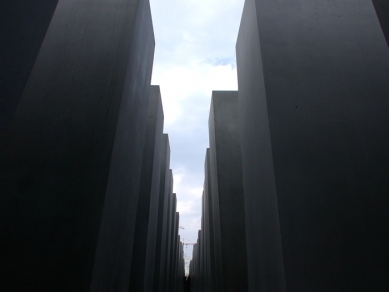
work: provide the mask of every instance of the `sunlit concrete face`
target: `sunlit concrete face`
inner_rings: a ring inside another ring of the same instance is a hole
[[[65,290],[124,290],[128,289],[133,237],[144,139],[146,127],[147,109],[154,49],[154,40],[149,3],[142,0],[92,1],[60,0],[21,99],[11,127],[7,154],[7,182],[1,206],[2,233],[1,238],[5,238],[2,262],[4,282],[1,286],[19,290],[26,287],[37,290],[56,290],[57,286]]]
[[[243,166],[248,248],[250,291],[283,286],[284,276],[287,290],[316,289],[387,289],[389,230],[388,209],[389,175],[389,117],[389,50],[371,1],[310,1],[284,0],[278,1],[250,0],[246,2],[237,44],[237,61],[240,107]]]

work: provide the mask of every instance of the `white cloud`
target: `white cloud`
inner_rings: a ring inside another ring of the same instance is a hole
[[[237,83],[235,59],[235,46],[244,0],[150,0],[156,43],[152,84],[160,85],[164,109],[165,123],[164,132],[169,134],[171,153],[171,166],[174,177],[174,191],[178,197],[177,209],[180,213],[180,225],[186,228],[180,230],[181,240],[190,241],[196,241],[198,232],[201,225],[201,208],[204,177],[204,166],[205,152],[208,145],[208,117],[212,90],[237,90]],[[187,252],[191,252],[192,248],[188,247]]]

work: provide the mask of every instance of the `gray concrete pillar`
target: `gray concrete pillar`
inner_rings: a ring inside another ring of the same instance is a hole
[[[176,231],[175,233],[176,225],[176,204],[177,202],[175,193],[173,193],[172,200],[172,206],[170,216],[170,232],[168,238],[167,259],[166,267],[167,271],[166,276],[166,290],[168,291],[172,289],[172,279],[173,271],[174,249],[175,237]]]
[[[219,268],[222,274],[221,278],[217,278],[217,287],[222,291],[247,291],[247,270],[245,221],[240,143],[239,136],[238,92],[234,91],[213,91],[211,105],[209,120],[210,156],[212,195],[212,203],[214,219],[215,249],[217,263],[216,272]]]
[[[204,291],[203,278],[203,255],[202,234],[202,230],[199,230],[198,233],[198,290],[200,291]]]
[[[171,249],[173,229],[174,220],[173,215],[173,211],[175,208],[175,193],[170,193],[168,197],[167,203],[167,207],[166,226],[166,235],[163,244],[162,244],[164,252],[163,253],[163,273],[161,273],[161,283],[160,283],[162,291],[168,291],[169,287],[170,264],[171,256]]]
[[[143,290],[147,291],[152,290],[152,277],[154,268],[155,248],[158,207],[158,202],[160,187],[160,178],[163,132],[163,114],[162,103],[159,86],[151,86],[150,95],[146,136],[142,164],[142,170],[136,220],[134,248],[131,267],[130,286],[130,291],[138,291]]]
[[[160,192],[158,206],[158,222],[157,226],[156,247],[155,259],[154,270],[154,289],[159,289],[163,258],[165,250],[162,247],[165,241],[166,235],[166,220],[163,218],[166,217],[167,211],[167,201],[171,190],[172,184],[172,180],[171,171],[169,170],[170,162],[170,152],[169,139],[167,134],[164,134],[163,137],[162,160],[161,166],[161,170],[160,189],[159,187]]]
[[[204,168],[205,170],[204,195],[205,202],[207,207],[205,211],[207,215],[208,221],[207,219],[208,233],[207,247],[208,251],[207,256],[209,262],[208,266],[209,282],[209,287],[210,291],[216,291],[215,279],[216,271],[215,265],[214,234],[213,230],[214,230],[213,216],[212,193],[211,179],[210,166],[210,159],[209,148],[207,148]]]
[[[389,51],[372,2],[363,0],[327,1],[290,0],[272,1],[248,0],[245,4],[237,45],[237,63],[240,105],[242,149],[246,214],[250,291],[285,290],[295,291],[308,290],[388,290],[388,285],[389,207],[387,196],[389,192],[389,137]]]
[[[171,283],[172,289],[175,289],[176,291],[177,285],[177,272],[178,252],[178,240],[179,234],[178,236],[179,224],[179,213],[177,212],[175,212],[175,227],[173,241],[174,245],[173,246],[172,265],[172,274]]]
[[[203,291],[206,291],[207,287],[206,278],[206,272],[207,274],[206,267],[206,246],[205,244],[207,235],[206,224],[205,204],[204,203],[204,192],[203,190],[202,199],[202,209],[201,228],[202,233],[201,242],[202,249],[201,252],[201,263],[202,283]]]
[[[1,238],[7,239],[2,244],[3,286],[18,290],[26,288],[38,290],[55,290],[59,287],[65,290],[128,289],[139,188],[154,48],[154,40],[149,3],[145,0],[93,1],[61,0],[58,4],[15,113],[7,143],[5,189],[2,193],[1,214]]]

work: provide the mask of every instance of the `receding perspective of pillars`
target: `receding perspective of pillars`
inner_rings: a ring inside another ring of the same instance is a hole
[[[157,208],[158,218],[156,236],[155,234],[156,241],[155,246],[156,246],[153,277],[146,279],[151,282],[149,291],[182,291],[184,288],[185,269],[182,251],[182,245],[178,234],[179,228],[179,214],[176,210],[177,200],[176,194],[172,193],[173,179],[172,170],[169,169],[170,151],[168,135],[164,134],[162,144],[162,162],[160,166],[159,198]]]
[[[389,244],[389,138],[389,50],[372,2],[363,0],[328,1],[314,0],[290,0],[272,1],[246,0],[236,47],[241,124],[240,128],[244,183],[249,281],[250,291],[287,290],[291,291],[314,290],[362,290],[381,291],[388,290],[389,264],[388,248]]]
[[[174,192],[171,197],[171,199],[169,203],[168,226],[167,241],[167,246],[165,254],[165,261],[166,259],[165,266],[165,288],[167,291],[169,286],[170,288],[171,283],[171,278],[172,263],[173,245],[173,241],[175,228],[176,202],[176,195]]]
[[[154,290],[159,291],[179,291],[183,290],[184,281],[183,281],[185,273],[182,249],[182,245],[179,240],[178,229],[179,231],[179,214],[176,210],[177,201],[176,194],[172,192],[173,184],[173,175],[170,166],[170,152],[169,139],[167,134],[163,134],[162,141],[162,146],[161,161],[159,173],[160,177],[159,186],[158,208],[157,212],[158,216],[155,239],[155,255],[153,268],[154,272],[152,277],[148,278],[151,283]]]
[[[215,261],[214,239],[213,218],[212,192],[211,180],[210,165],[210,152],[209,148],[207,148],[204,168],[205,172],[204,191],[203,195],[204,199],[203,215],[205,219],[205,226],[204,230],[206,239],[206,259],[208,263],[205,271],[207,280],[207,285],[206,289],[209,289],[209,291],[216,291],[216,288],[214,275],[216,274]]]
[[[179,215],[176,211],[176,195],[172,193],[172,172],[169,168],[170,152],[167,134],[163,135],[163,112],[159,86],[150,86],[155,42],[148,0],[89,1],[65,0],[44,0],[30,1],[16,0],[1,5],[1,77],[0,96],[5,98],[5,111],[1,113],[6,129],[3,167],[4,179],[0,193],[0,250],[2,255],[0,267],[1,289],[8,291],[151,291],[158,290],[159,283],[167,283],[163,291],[182,291],[184,287],[184,261],[178,232]],[[160,274],[161,256],[168,254],[170,262],[164,262],[162,279]]]
[[[135,234],[134,248],[131,267],[130,286],[130,291],[149,291],[152,287],[152,281],[149,280],[153,278],[154,266],[155,250],[158,207],[158,203],[160,186],[160,177],[163,135],[163,114],[162,103],[159,86],[151,86],[148,113],[148,117],[146,135],[142,165],[142,172],[140,184],[140,195],[138,201]]]
[[[171,213],[173,202],[173,192],[172,194],[173,181],[172,170],[169,170],[169,175],[171,179],[170,183],[169,190],[165,199],[164,206],[164,211],[163,224],[164,222],[163,230],[163,234],[161,248],[162,249],[161,254],[161,264],[160,277],[158,281],[159,285],[161,291],[165,291],[168,284],[168,277],[167,279],[168,271],[168,255],[170,250],[169,247],[170,239]]]
[[[162,244],[165,240],[166,236],[163,231],[164,229],[164,218],[165,210],[167,206],[165,203],[166,200],[171,191],[172,183],[172,178],[170,175],[169,166],[170,168],[170,152],[169,139],[167,134],[164,134],[163,137],[162,160],[160,174],[160,186],[159,191],[160,193],[158,203],[158,218],[156,240],[156,248],[155,257],[153,285],[154,287],[158,287],[160,282],[160,278],[162,259],[164,249],[162,249]]]
[[[2,226],[1,230],[2,246],[2,287],[12,287],[16,291],[28,286],[41,290],[55,290],[59,287],[64,290],[115,289],[128,289],[142,159],[147,121],[147,113],[154,48],[154,37],[149,4],[147,0],[92,1],[60,0],[57,6],[13,118],[6,147],[6,182],[0,209]]]
[[[202,230],[198,232],[197,244],[194,246],[193,257],[190,268],[191,286],[191,291],[247,291],[247,284],[246,236],[243,191],[241,156],[239,133],[239,122],[238,91],[213,91],[209,120],[209,134],[210,148],[207,152],[205,166],[206,177],[204,186],[203,203]]]

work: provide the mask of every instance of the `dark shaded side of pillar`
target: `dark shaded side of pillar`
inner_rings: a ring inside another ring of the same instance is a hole
[[[242,146],[250,284],[250,291],[269,290],[283,285],[282,257],[284,265],[286,289],[290,291],[313,290],[387,290],[389,274],[389,217],[389,179],[389,115],[389,50],[371,1],[356,0],[336,1],[303,0],[259,1],[247,0],[245,6],[237,46],[237,64],[240,106]]]
[[[191,280],[190,287],[190,291],[198,291],[196,290],[197,280],[197,243],[193,245],[192,259],[190,263],[190,274]]]
[[[1,197],[1,267],[2,287],[21,290],[27,287],[32,290],[93,290],[97,287],[102,290],[127,290],[129,281],[136,210],[138,198],[154,48],[154,40],[149,1],[87,1],[68,0],[59,2],[16,111],[10,131],[10,138],[7,144],[5,190]]]
[[[208,170],[209,172],[209,185],[211,196],[211,201],[212,208],[211,212],[212,216],[213,239],[214,269],[215,272],[213,276],[216,291],[223,291],[224,289],[223,271],[222,252],[221,230],[220,225],[220,211],[218,193],[218,184],[214,182],[217,175],[217,171],[215,167],[215,158],[211,162],[211,149],[209,152],[210,166]],[[197,280],[192,278],[192,282],[195,282]]]
[[[283,259],[279,221],[276,187],[275,183],[268,118],[267,107],[265,96],[265,87],[263,81],[263,75],[261,51],[258,35],[258,26],[255,0],[246,0],[243,11],[236,48],[238,69],[240,117],[240,134],[241,140],[243,177],[245,198],[248,274],[250,291],[270,290],[285,291],[285,285]],[[254,96],[249,97],[250,93]]]
[[[239,116],[238,91],[213,91],[211,105],[209,120],[210,157],[211,169],[212,195],[213,199],[215,199],[212,203],[213,211],[218,210],[220,231],[220,239],[222,262],[223,286],[220,291],[247,291],[247,285],[246,233],[245,228],[245,219],[243,194],[242,167],[239,131]],[[218,207],[214,208],[217,203]],[[217,283],[218,286],[222,283]]]
[[[197,245],[196,244],[197,249],[196,254],[196,289],[197,291],[201,291],[203,290],[202,283],[202,277],[201,272],[202,274],[201,263],[202,263],[201,258],[201,253],[202,249],[201,244],[201,230],[198,230]]]
[[[1,104],[0,127],[1,135],[8,130],[12,119],[33,66],[55,10],[58,0],[38,0],[34,1],[26,0],[14,0],[12,1],[2,1],[0,12],[1,47],[0,54],[0,90]]]
[[[174,228],[172,240],[173,240],[172,248],[171,263],[170,267],[171,271],[171,274],[169,275],[170,279],[170,284],[171,290],[175,290],[176,288],[176,281],[177,273],[176,269],[177,265],[177,256],[178,244],[177,240],[178,238],[179,218],[179,213],[175,211],[174,218]]]
[[[160,186],[160,192],[158,204],[158,219],[156,241],[156,248],[154,270],[154,276],[153,281],[154,289],[159,289],[160,281],[160,276],[162,268],[163,257],[165,252],[162,248],[164,242],[166,237],[166,223],[163,218],[166,217],[167,211],[167,200],[171,189],[172,183],[171,171],[169,170],[170,164],[170,148],[168,135],[164,133],[163,138],[163,144],[162,155]]]
[[[157,200],[159,196],[161,160],[162,150],[163,124],[164,117],[163,114],[162,103],[159,86],[152,85],[150,89],[150,95],[146,135],[142,165],[142,170],[136,220],[134,248],[131,267],[130,286],[130,291],[151,290],[151,281],[154,268],[154,262],[149,260],[154,259],[155,255],[156,228],[158,209]]]
[[[389,1],[385,0],[372,0],[378,17],[384,34],[388,45],[389,47]]]
[[[208,217],[209,215],[208,208],[206,200],[205,189],[203,192],[202,201],[203,217],[202,221],[203,229],[202,227],[203,239],[203,267],[204,287],[204,291],[209,291],[210,287],[210,284],[208,279],[209,271],[208,263],[209,259],[208,243],[209,237],[209,222]]]
[[[205,203],[207,207],[206,211],[208,219],[207,222],[208,229],[207,236],[208,234],[207,244],[207,248],[209,252],[207,254],[208,260],[209,262],[208,267],[209,291],[216,291],[215,284],[215,280],[214,275],[216,274],[215,269],[215,265],[214,234],[213,214],[212,195],[211,181],[210,164],[210,157],[209,148],[207,148],[204,168],[205,170],[204,195]]]
[[[168,242],[169,229],[170,221],[169,222],[170,215],[169,211],[171,208],[173,195],[172,191],[173,185],[173,176],[172,171],[170,168],[168,174],[169,179],[169,183],[168,187],[167,192],[164,199],[164,207],[163,220],[162,235],[161,250],[160,271],[158,284],[160,291],[164,291],[166,284],[167,280],[166,276],[167,272],[167,264]]]
[[[169,209],[168,228],[167,238],[166,257],[166,262],[165,283],[165,287],[166,291],[171,290],[171,284],[172,262],[172,258],[174,242],[174,238],[176,207],[177,201],[175,192],[173,193],[171,197],[170,205]]]

